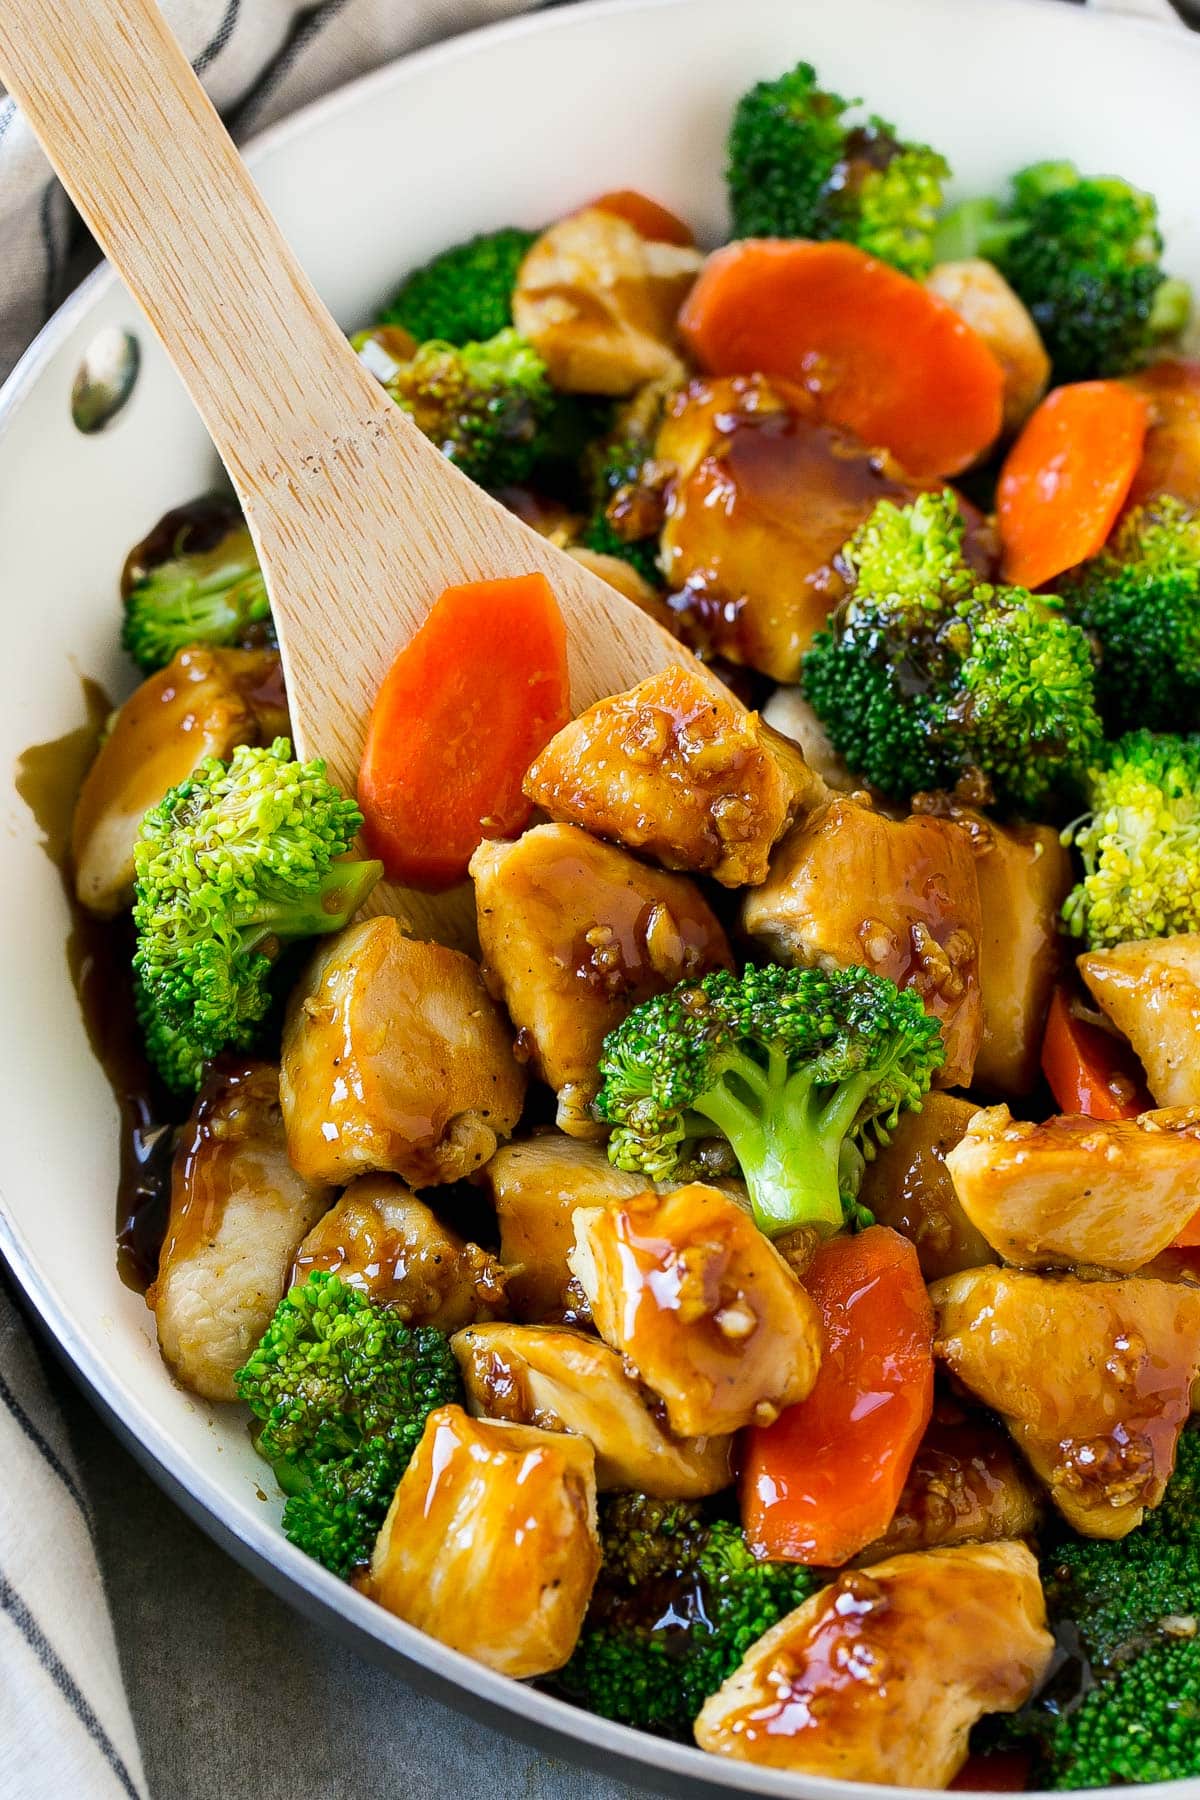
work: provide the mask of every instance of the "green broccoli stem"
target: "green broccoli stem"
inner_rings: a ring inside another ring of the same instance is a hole
[[[351,919],[383,874],[382,862],[370,860],[348,860],[332,863],[316,889],[309,893],[259,905],[251,916],[235,917],[235,923],[242,930],[246,947],[272,955],[272,944],[332,932],[340,929]]]
[[[749,1190],[756,1223],[766,1236],[775,1237],[805,1225],[816,1228],[822,1236],[832,1236],[846,1225],[846,1211],[841,1192],[844,1141],[879,1074],[874,1069],[835,1084],[820,1084],[807,1069],[789,1076],[785,1057],[773,1054],[765,1067],[746,1055],[730,1058],[720,1083],[694,1101],[690,1110],[715,1124],[733,1148]]]

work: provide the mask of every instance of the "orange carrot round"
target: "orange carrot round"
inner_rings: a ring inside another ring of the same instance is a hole
[[[807,1399],[785,1410],[774,1424],[747,1432],[742,1487],[742,1520],[750,1546],[757,1557],[839,1567],[883,1533],[890,1522],[932,1410],[934,1318],[914,1245],[889,1227],[873,1226],[856,1236],[834,1238],[820,1248],[803,1282],[821,1311],[826,1346],[816,1384]]]
[[[1030,417],[1005,459],[997,493],[1004,580],[1036,589],[1100,551],[1122,507],[1142,457],[1148,422],[1146,399],[1120,381],[1090,381],[1053,389]]]
[[[646,240],[690,247],[696,242],[690,227],[673,212],[637,190],[625,189],[609,192],[589,203],[590,207],[624,219]]]
[[[827,417],[855,432],[867,445],[889,449],[910,475],[923,480],[952,475],[966,468],[995,440],[1001,428],[1004,378],[1000,364],[979,336],[942,300],[906,276],[846,243],[766,239],[735,242],[708,258],[681,312],[679,329],[703,369],[721,375],[760,373],[791,378],[812,394]]]
[[[530,763],[570,718],[566,634],[563,619],[545,576],[532,574],[510,579],[483,581],[447,589],[390,667],[371,712],[358,780],[358,801],[364,815],[364,839],[395,881],[437,891],[465,878],[471,854],[484,838],[519,833],[532,811],[521,786]]]

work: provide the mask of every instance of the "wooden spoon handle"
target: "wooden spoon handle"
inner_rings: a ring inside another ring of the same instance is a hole
[[[325,440],[329,420],[345,417],[348,385],[357,381],[366,415],[383,413],[390,403],[366,370],[350,366],[345,341],[284,239],[154,0],[5,0],[0,10],[0,74],[30,121],[85,219],[162,338],[240,491],[256,490],[269,475],[302,476],[305,454]],[[270,444],[278,470],[264,470],[254,452]]]

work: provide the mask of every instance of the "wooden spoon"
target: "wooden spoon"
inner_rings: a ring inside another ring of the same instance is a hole
[[[0,10],[0,71],[94,235],[137,299],[180,374],[233,481],[261,559],[274,609],[298,751],[324,757],[335,780],[353,793],[369,708],[388,665],[447,584],[543,570],[550,579],[568,626],[573,707],[577,710],[688,656],[651,618],[506,511],[447,462],[359,362],[285,241],[153,0],[4,0]],[[393,887],[382,892],[384,905],[418,934],[461,943],[474,927],[468,889],[437,897]]]

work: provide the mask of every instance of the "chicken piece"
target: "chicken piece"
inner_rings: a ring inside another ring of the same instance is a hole
[[[800,809],[824,795],[824,785],[810,773],[798,748],[692,670],[675,665],[623,693],[597,703],[561,730],[533,764],[524,781],[525,794],[555,820],[575,824],[647,855],[668,868],[709,874],[726,886],[754,885],[766,879],[770,850]]]
[[[1200,1106],[1200,934],[1188,933],[1157,939],[1130,942],[1080,955],[1076,963],[1093,998],[1129,1042],[1144,1066],[1149,1090],[1159,1107]]]
[[[501,1262],[508,1272],[507,1297],[514,1315],[523,1321],[557,1321],[574,1311],[566,1291],[572,1278],[567,1259],[574,1243],[574,1214],[577,1207],[598,1207],[630,1199],[646,1191],[646,1177],[615,1169],[602,1146],[552,1132],[502,1147],[483,1171],[499,1221]]]
[[[994,264],[979,257],[937,264],[926,279],[925,287],[945,301],[987,345],[1003,369],[1003,429],[1006,435],[1014,434],[1031,414],[1047,390],[1051,363],[1033,318]]]
[[[681,981],[733,963],[724,931],[697,888],[685,878],[651,869],[620,849],[599,842],[572,825],[552,824],[534,828],[514,842],[484,840],[469,865],[475,884],[479,936],[488,986],[503,1000],[536,1071],[558,1094],[558,1123],[569,1135],[596,1136],[601,1132],[588,1110],[599,1086],[597,1065],[604,1037],[622,1020],[632,1005]]]
[[[1021,1542],[941,1548],[892,1558],[865,1569],[846,1572],[773,1627],[748,1652],[739,1668],[705,1704],[695,1724],[696,1741],[710,1753],[809,1775],[894,1785],[945,1788],[967,1759],[969,1731],[984,1714],[1016,1711],[1030,1698],[1049,1668],[1055,1642],[1046,1628],[1045,1606],[1035,1558]]]
[[[623,557],[596,551],[585,545],[570,544],[565,547],[568,554],[585,568],[605,581],[640,609],[669,630],[672,622],[672,614],[659,593],[631,563]]]
[[[311,961],[289,1004],[283,1035],[281,1090],[289,1153],[295,1167],[310,1178],[342,1183],[368,1171],[390,1171],[419,1187],[457,1180],[485,1163],[520,1118],[527,1078],[515,1056],[507,1023],[487,992],[478,967],[461,952],[407,938],[394,918],[377,916],[351,926],[324,944]]]
[[[763,708],[763,723],[797,744],[811,773],[819,777],[826,787],[842,792],[854,792],[861,786],[842,758],[834,749],[824,725],[815,710],[798,687],[777,687]]]
[[[888,1556],[970,1542],[989,1542],[1027,1537],[1037,1529],[1042,1512],[1040,1496],[1006,1432],[982,1412],[969,1412],[947,1395],[936,1399],[933,1417],[918,1448],[892,1520],[885,1533],[855,1560],[856,1566],[867,1566]]]
[[[1200,1108],[1147,1112],[1132,1120],[1097,1120],[1080,1116],[1051,1118],[1043,1124],[1014,1120],[1005,1105],[977,1111],[961,1141],[948,1152],[946,1163],[965,1214],[1006,1262],[1024,1267],[1091,1266],[1125,1274],[1138,1270],[1171,1244],[1200,1206]]]
[[[554,224],[536,240],[520,266],[512,303],[514,325],[544,359],[553,385],[563,391],[623,396],[649,381],[680,378],[682,369],[676,347],[675,319],[704,259],[695,247],[648,241],[623,219],[595,208],[586,208]]]
[[[897,822],[877,811],[862,797],[832,796],[828,804],[796,824],[776,849],[767,881],[747,895],[742,909],[743,928],[777,959],[803,965],[862,965],[916,992],[942,1026],[947,1058],[934,1080],[942,1087],[969,1085],[982,1032],[979,962],[981,911],[972,848],[966,834],[951,821],[919,814]]]
[[[858,1198],[880,1222],[907,1237],[915,1246],[926,1282],[966,1269],[980,1267],[996,1260],[990,1244],[965,1213],[946,1165],[946,1154],[960,1141],[978,1110],[972,1102],[937,1091],[927,1094],[919,1111],[903,1112],[889,1139],[866,1165]]]
[[[376,1303],[392,1308],[409,1325],[433,1325],[448,1333],[476,1321],[505,1316],[507,1273],[493,1255],[448,1228],[404,1183],[391,1175],[358,1177],[310,1231],[297,1252],[291,1282],[302,1283],[315,1268],[329,1272]]]
[[[263,1334],[288,1285],[288,1275],[298,1246],[330,1205],[332,1190],[298,1176],[289,1163],[280,1106],[278,1069],[265,1062],[219,1064],[198,1098],[177,1147],[172,1168],[170,1212],[157,1275],[145,1298],[154,1311],[162,1357],[183,1386],[209,1400],[237,1400],[233,1377]]]
[[[749,1423],[767,1424],[811,1391],[821,1362],[822,1331],[818,1309],[770,1242],[731,1196],[701,1184],[691,1184],[660,1198],[652,1192],[614,1206],[577,1209],[570,1267],[586,1294],[596,1328],[663,1402],[672,1431],[683,1437],[732,1432]]]
[[[558,1431],[571,1431],[591,1441],[596,1454],[596,1479],[598,1490],[632,1490],[667,1499],[694,1499],[717,1493],[732,1484],[731,1436],[677,1437],[669,1430],[657,1404],[626,1372],[620,1354],[591,1334],[565,1326],[491,1324],[466,1328],[455,1336],[451,1345],[460,1362],[469,1410],[478,1415]]]
[[[1132,509],[1163,494],[1174,496],[1188,506],[1200,508],[1200,360],[1164,358],[1122,379],[1145,398],[1149,406],[1149,424],[1142,457],[1129,491],[1125,508]]]
[[[845,430],[822,419],[813,398],[787,381],[750,374],[728,378],[695,378],[671,399],[656,444],[656,459],[674,468],[661,543],[663,565],[684,636],[703,652],[719,654],[785,682],[796,682],[803,654],[846,588],[836,554],[882,498],[906,505],[919,492],[885,451],[867,448]]]
[[[516,1424],[473,1419],[455,1405],[432,1411],[416,1451],[398,1487],[376,1544],[362,1591],[392,1613],[491,1668],[520,1680],[561,1668],[575,1647],[599,1566],[594,1451],[583,1437]]]
[[[120,709],[83,783],[72,822],[71,855],[77,899],[92,912],[111,917],[133,902],[134,846],[144,814],[211,756],[226,760],[238,745],[267,743],[289,730],[280,661],[275,651],[194,647],[181,650],[166,667],[147,677]]]
[[[1039,1079],[1039,1061],[1047,1011],[1064,956],[1060,921],[1062,906],[1073,883],[1071,858],[1056,828],[1042,825],[1001,826],[965,809],[956,809],[961,821],[968,822],[975,853],[982,925],[978,968],[982,1013],[982,1036],[975,1063],[974,1080],[984,1087],[1012,1097],[1028,1095]]]
[[[1118,1540],[1141,1523],[1145,1510],[1159,1503],[1172,1469],[1179,1431],[1189,1415],[1191,1386],[1200,1370],[1200,1290],[1144,1277],[1092,1281],[997,1268],[963,1272],[935,1283],[930,1294],[939,1318],[935,1353],[965,1388],[998,1413],[1067,1522],[1086,1536]]]

